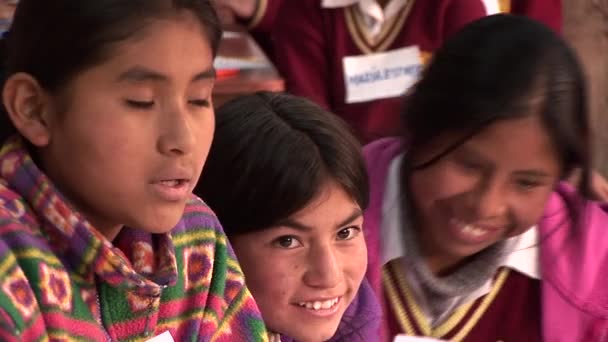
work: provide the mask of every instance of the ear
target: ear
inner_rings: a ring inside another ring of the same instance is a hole
[[[37,80],[27,73],[17,73],[10,76],[5,83],[2,93],[2,98],[4,105],[9,117],[20,134],[32,143],[34,146],[41,147],[48,145],[50,138],[49,122],[47,117],[49,103],[47,93],[39,84]]]

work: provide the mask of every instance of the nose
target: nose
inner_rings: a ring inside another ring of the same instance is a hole
[[[508,194],[505,186],[495,179],[488,179],[481,182],[477,186],[470,201],[476,218],[481,219],[486,219],[500,216],[505,214],[507,210],[507,200]]]
[[[319,288],[334,288],[339,284],[342,278],[340,262],[334,246],[329,244],[323,246],[319,246],[310,250],[308,257],[308,268],[304,275],[304,282],[309,286]]]
[[[191,120],[187,111],[183,106],[176,105],[172,108],[167,110],[160,114],[163,117],[159,120],[160,130],[160,134],[158,140],[158,150],[163,154],[169,156],[187,155],[191,152],[194,145],[194,134]]]

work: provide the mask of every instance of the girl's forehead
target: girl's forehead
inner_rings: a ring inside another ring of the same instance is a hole
[[[463,143],[460,150],[473,156],[495,162],[500,165],[511,165],[514,169],[528,165],[533,165],[550,170],[559,169],[559,155],[552,137],[538,115],[499,121],[490,125]]]
[[[550,173],[559,168],[561,157],[554,141],[539,115],[532,115],[524,117],[497,121],[474,133],[467,131],[452,131],[441,134],[411,151],[411,157],[414,165],[420,165],[429,163],[433,160],[444,158],[450,155],[455,155],[500,167],[514,170],[531,167],[543,169]]]

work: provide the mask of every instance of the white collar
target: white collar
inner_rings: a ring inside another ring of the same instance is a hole
[[[482,0],[483,3],[486,10],[486,14],[489,15],[500,13],[500,8],[499,1],[497,0]]]
[[[322,0],[321,5],[322,8],[338,8],[350,6],[356,4],[358,4],[359,9],[363,16],[368,27],[373,35],[375,35],[379,33],[384,23],[399,13],[400,10],[406,5],[408,1],[415,1],[413,0],[390,0],[384,9],[378,4],[376,0]]]
[[[388,172],[382,206],[382,218],[381,227],[382,249],[381,260],[383,265],[389,261],[397,258],[405,256],[405,247],[403,241],[403,221],[401,211],[402,210],[401,203],[402,197],[400,191],[400,168],[404,155],[402,154],[391,161]],[[540,260],[538,244],[539,242],[539,233],[537,227],[535,226],[524,233],[508,240],[512,246],[512,251],[503,261],[500,266],[504,266],[518,271],[531,278],[540,279],[541,275],[540,270]]]

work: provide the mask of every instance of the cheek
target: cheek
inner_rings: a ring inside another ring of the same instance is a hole
[[[357,241],[343,251],[340,255],[345,275],[354,285],[358,286],[364,278],[367,267],[367,250],[365,240],[362,238],[358,238]]]
[[[476,181],[474,177],[469,176],[458,173],[451,167],[444,163],[438,162],[437,164],[426,169],[414,172],[410,178],[410,187],[414,201],[419,209],[431,207],[434,202],[450,198],[467,192],[474,188]]]
[[[82,108],[82,106],[75,106],[70,112],[65,114],[64,124],[56,134],[57,138],[66,140],[75,148],[87,148],[98,154],[106,153],[114,154],[117,159],[126,154],[125,158],[137,156],[155,146],[153,137],[157,130],[152,125],[152,120],[146,120],[142,117],[125,113],[123,109],[112,105],[108,105],[102,110],[95,110],[95,108]]]
[[[540,191],[536,193],[518,196],[518,198],[512,201],[511,206],[510,205],[513,214],[517,221],[517,232],[511,235],[518,235],[518,233],[522,233],[529,228],[539,223],[540,220],[543,215],[545,206],[551,193],[550,189],[544,191]]]
[[[297,282],[301,267],[301,265],[287,257],[283,256],[279,256],[274,253],[258,252],[262,249],[260,247],[244,250],[235,246],[235,250],[245,276],[246,284],[261,307],[276,305],[276,303],[287,296],[290,289],[294,289],[298,286]],[[272,268],[267,266],[272,264]]]
[[[201,117],[194,121],[193,125],[194,129],[194,136],[195,142],[194,147],[195,145],[198,150],[194,153],[198,156],[200,156],[201,165],[201,169],[203,167],[209,152],[213,139],[215,128],[215,117],[213,111],[209,112],[211,113],[206,113]]]

